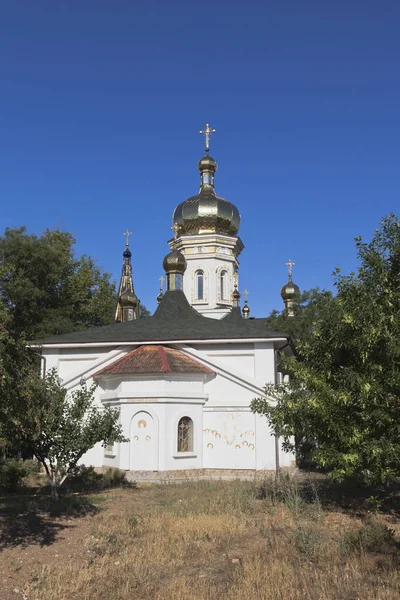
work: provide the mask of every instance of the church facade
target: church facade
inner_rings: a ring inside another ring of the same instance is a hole
[[[73,392],[82,382],[97,382],[96,401],[99,406],[110,405],[118,408],[123,432],[130,441],[105,448],[98,444],[85,455],[82,462],[96,467],[111,466],[138,474],[165,473],[200,470],[259,471],[291,466],[295,456],[283,452],[279,441],[269,427],[265,418],[250,411],[250,400],[263,394],[265,384],[280,381],[277,356],[279,352],[292,353],[290,341],[286,335],[266,330],[264,318],[251,318],[247,299],[241,308],[238,257],[244,246],[239,236],[240,214],[236,206],[216,194],[214,184],[217,163],[209,154],[209,136],[213,132],[208,125],[203,132],[206,136],[206,155],[199,161],[200,191],[177,206],[173,214],[174,237],[169,242],[171,251],[164,259],[166,290],[160,289],[157,309],[152,317],[139,318],[139,300],[134,289],[128,235],[123,256],[123,267],[114,324],[49,338],[38,342],[48,371],[55,366],[66,389]],[[290,272],[289,282],[281,290],[289,316],[299,289],[292,281]]]

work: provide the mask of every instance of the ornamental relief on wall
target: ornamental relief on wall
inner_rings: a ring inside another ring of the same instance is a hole
[[[221,432],[210,428],[203,429],[205,439],[206,447],[211,450],[217,445],[223,444],[225,446],[234,446],[235,450],[246,450],[255,451],[255,432],[252,430],[248,430],[240,432],[240,428],[234,421],[234,417],[230,416],[223,426],[223,431]],[[207,441],[212,439],[214,441]],[[219,444],[218,444],[218,440],[220,440]]]

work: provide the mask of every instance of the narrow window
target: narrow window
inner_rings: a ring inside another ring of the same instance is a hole
[[[228,274],[226,270],[223,270],[220,275],[220,293],[221,301],[227,301],[228,299],[227,292],[228,294]]]
[[[196,270],[196,299],[199,300],[203,300],[204,298],[204,273],[202,270],[198,270],[197,272]]]
[[[178,424],[178,452],[193,452],[193,424],[192,420],[188,417],[182,417]]]

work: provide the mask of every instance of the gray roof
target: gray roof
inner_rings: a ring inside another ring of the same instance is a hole
[[[227,316],[221,319],[215,319],[203,316],[190,306],[183,292],[177,289],[176,291],[167,291],[153,316],[127,322],[117,323],[106,326],[89,328],[85,330],[50,337],[32,342],[36,344],[54,344],[58,345],[74,343],[138,342],[186,340],[244,339],[257,338],[263,339],[280,337],[288,339],[288,334],[282,334],[275,331],[268,331],[265,326],[265,319],[261,318],[244,320],[238,308],[233,308]]]

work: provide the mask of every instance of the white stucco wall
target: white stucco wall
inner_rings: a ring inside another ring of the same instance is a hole
[[[166,471],[184,469],[275,469],[275,440],[264,417],[251,413],[250,406],[252,399],[261,395],[266,382],[274,381],[275,368],[273,343],[265,341],[255,343],[243,342],[211,344],[174,345],[194,358],[202,361],[216,372],[212,375],[165,374],[154,376],[130,376],[100,379],[96,394],[96,400],[99,406],[110,404],[120,409],[120,420],[124,435],[131,441],[115,445],[111,454],[98,444],[84,456],[81,463],[96,466],[114,466],[126,470]],[[70,390],[77,386],[82,375],[90,385],[91,375],[104,366],[125,355],[131,348],[122,346],[118,348],[88,348],[46,352],[47,369],[56,366],[71,381]],[[193,453],[181,454],[177,452],[177,430],[179,419],[184,416],[191,417],[194,427]],[[280,451],[280,465],[285,466],[292,464],[294,456]]]

